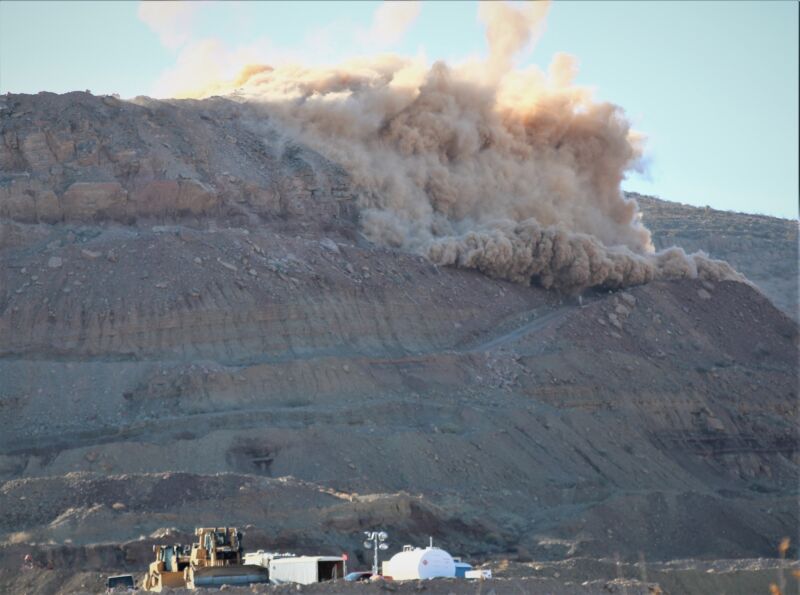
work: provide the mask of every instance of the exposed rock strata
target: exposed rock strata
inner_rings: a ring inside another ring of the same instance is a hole
[[[479,555],[521,550],[540,559],[618,553],[625,558],[774,556],[777,541],[797,526],[797,325],[745,283],[686,280],[573,298],[491,279],[476,272],[438,267],[419,257],[371,245],[358,234],[354,195],[342,170],[317,154],[274,135],[267,118],[261,138],[239,124],[238,105],[221,99],[173,104],[45,94],[7,98],[0,163],[0,410],[7,423],[0,439],[0,536],[11,558],[25,546],[81,569],[143,568],[165,527],[183,535],[199,523],[247,524],[255,546],[358,551],[358,531],[377,525],[390,527],[397,542],[422,542],[431,531],[453,551]]]

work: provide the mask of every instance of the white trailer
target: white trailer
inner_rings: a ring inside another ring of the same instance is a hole
[[[489,569],[474,569],[472,570],[467,570],[463,578],[472,579],[484,580],[492,578],[492,571]]]
[[[311,584],[330,580],[341,579],[346,575],[345,559],[340,556],[299,556],[295,557],[276,558],[269,561],[269,581],[277,584],[288,583]]]
[[[267,552],[263,550],[258,550],[255,552],[249,552],[244,554],[244,564],[249,565],[257,565],[268,569],[270,561],[274,559],[290,557],[295,557],[295,554],[284,552]]]

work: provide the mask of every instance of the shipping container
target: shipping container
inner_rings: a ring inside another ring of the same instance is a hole
[[[345,561],[343,557],[335,556],[299,556],[273,559],[269,561],[269,572],[270,582],[278,584],[288,583],[311,584],[331,580],[342,579],[346,573]]]

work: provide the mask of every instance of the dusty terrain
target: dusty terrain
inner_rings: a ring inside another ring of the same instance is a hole
[[[782,310],[797,321],[800,316],[798,308],[798,222],[767,216],[716,210],[709,208],[698,208],[628,192],[627,196],[637,201],[643,214],[643,221],[652,232],[655,246],[660,249],[675,245],[683,246],[687,251],[703,250],[713,257],[728,261],[752,281]]]
[[[390,532],[392,545],[426,542],[429,534],[455,555],[505,568],[509,580],[526,580],[530,592],[598,592],[616,578],[645,581],[636,565],[643,559],[666,592],[686,592],[673,559],[736,560],[710,588],[711,572],[690,572],[690,590],[735,592],[734,584],[765,590],[779,562],[743,560],[776,556],[779,539],[797,531],[797,324],[746,283],[698,281],[656,282],[619,292],[587,291],[580,298],[497,280],[472,271],[436,266],[419,256],[373,245],[359,233],[357,197],[341,167],[270,129],[269,116],[224,99],[189,102],[123,101],[77,94],[2,97],[0,165],[0,447],[0,591],[95,591],[104,573],[144,571],[154,542],[187,540],[194,525],[238,525],[246,531],[246,547],[351,554],[354,565],[365,564],[359,531],[380,526]],[[734,252],[737,240],[757,250],[761,218],[750,218],[722,244],[702,245],[704,219],[692,209],[671,225],[718,257]],[[739,265],[783,309],[793,305],[781,239],[764,230],[777,243],[762,256],[761,278]],[[672,206],[643,200],[645,219],[664,242]],[[20,572],[21,560],[30,551],[38,568]],[[726,213],[725,230],[742,221]]]
[[[495,559],[484,562],[481,567],[493,569],[493,579],[486,581],[446,579],[365,584],[340,581],[305,586],[293,585],[272,586],[263,585],[228,589],[233,593],[324,593],[342,595],[348,594],[423,593],[431,595],[511,595],[551,595],[555,593],[569,595],[607,595],[611,594],[648,595],[672,593],[724,593],[728,595],[752,595],[756,593],[770,593],[770,585],[783,585],[783,593],[796,593],[797,577],[800,567],[797,562],[764,559],[703,561],[681,560],[662,563],[642,561],[629,563],[612,559],[572,558],[564,561],[524,562]],[[53,569],[31,569],[16,573],[16,585],[27,592],[42,591],[59,584],[69,592],[100,592],[103,588],[105,574],[96,572],[69,573]],[[220,591],[202,589],[195,591],[177,589],[169,592],[177,594],[216,593]],[[0,576],[11,574],[0,569]]]

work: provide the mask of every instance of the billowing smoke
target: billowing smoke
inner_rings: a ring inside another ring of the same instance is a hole
[[[421,253],[436,263],[477,269],[491,276],[572,292],[589,287],[623,287],[660,279],[688,278],[742,279],[728,264],[674,248],[655,254],[648,231],[641,223],[636,203],[623,197],[620,186],[626,171],[635,167],[641,155],[641,138],[632,131],[620,107],[594,100],[589,90],[573,85],[576,64],[569,55],[556,55],[546,73],[535,67],[513,70],[513,58],[541,30],[547,4],[530,2],[520,8],[504,3],[489,3],[480,7],[490,49],[488,59],[452,67],[440,62],[428,68],[418,60],[390,57],[354,61],[336,68],[246,67],[236,82],[236,94],[251,101],[263,102],[286,129],[347,169],[360,190],[361,221],[364,233],[375,242]],[[208,92],[234,91],[220,84]]]

